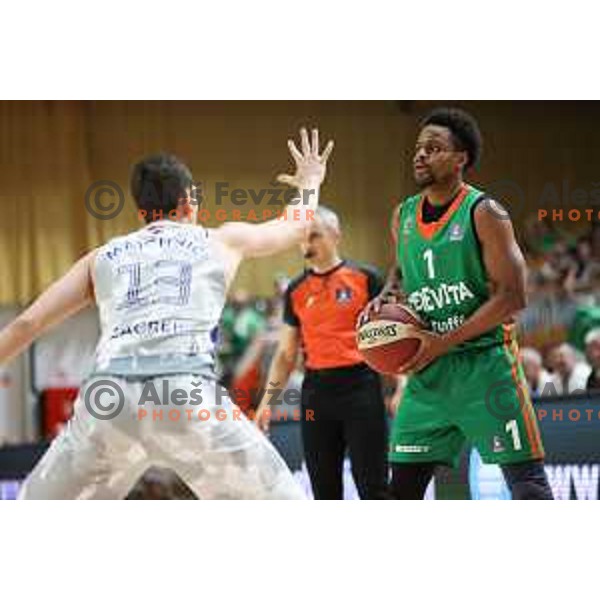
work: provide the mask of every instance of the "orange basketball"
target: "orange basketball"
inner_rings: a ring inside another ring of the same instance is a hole
[[[373,314],[371,319],[357,329],[357,345],[366,363],[379,373],[392,375],[400,373],[403,366],[417,354],[420,349],[421,343],[419,332],[425,328],[424,324],[416,314],[407,306],[399,304],[384,304],[379,313]]]

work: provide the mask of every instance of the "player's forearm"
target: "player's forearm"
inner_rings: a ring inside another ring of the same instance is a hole
[[[36,333],[35,325],[30,320],[23,316],[19,316],[3,329],[0,333],[0,364],[7,362],[25,350],[35,339]]]
[[[90,267],[96,252],[92,251],[77,262],[62,278],[55,282],[44,292],[10,324],[0,334],[0,363],[10,360],[24,350],[38,337],[42,334],[92,303],[94,298],[90,274]]]
[[[75,276],[68,274],[64,278],[56,282],[33,303],[0,332],[0,364],[10,360],[22,352],[39,337],[56,326],[92,303],[92,295],[89,288],[81,286],[81,290],[71,279]]]
[[[516,313],[524,308],[526,303],[524,295],[517,290],[508,290],[494,295],[486,302],[458,328],[448,333],[443,336],[449,348],[479,336],[483,334],[514,317]]]
[[[275,391],[285,389],[295,365],[295,360],[293,360],[283,352],[277,352],[274,357],[269,370],[265,385],[264,393],[258,408],[257,413],[269,407],[269,402],[270,398],[280,396]]]
[[[307,180],[299,190],[299,199],[285,208],[282,216],[262,224],[236,223],[227,223],[216,230],[213,236],[235,252],[246,258],[255,258],[272,255],[290,249],[303,241],[314,218],[319,199],[319,185],[318,180]]]
[[[320,184],[319,180],[315,178],[304,182],[302,187],[298,189],[298,193],[295,197],[284,209],[280,217],[275,221],[284,223],[290,228],[290,234],[296,238],[295,242],[302,241],[303,238],[314,219],[319,202],[320,190]]]
[[[258,227],[265,228],[257,231],[259,238],[252,246],[252,250],[246,255],[256,257],[275,254],[292,248],[305,240],[310,226],[314,221],[319,200],[320,182],[316,179],[306,181],[302,187],[298,189],[298,194],[295,201],[287,205],[280,217]]]

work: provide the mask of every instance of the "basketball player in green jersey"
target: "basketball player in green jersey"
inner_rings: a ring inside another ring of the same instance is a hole
[[[392,467],[391,496],[397,499],[421,499],[437,465],[455,465],[466,441],[476,447],[485,462],[499,464],[514,499],[553,499],[543,466],[544,452],[518,353],[513,321],[515,314],[525,306],[525,263],[506,211],[482,191],[464,182],[463,173],[477,162],[481,148],[481,136],[475,119],[462,110],[444,108],[433,111],[422,123],[413,159],[414,177],[420,192],[402,202],[395,212],[393,230],[396,247],[396,264],[381,295],[367,307],[366,314],[376,312],[392,293],[406,303],[429,325],[420,351],[403,371],[410,374],[391,432],[389,458]]]

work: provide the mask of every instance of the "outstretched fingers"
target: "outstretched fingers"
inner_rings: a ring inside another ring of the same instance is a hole
[[[312,155],[318,158],[319,150],[319,133],[317,128],[313,128],[315,129],[312,129]]]
[[[325,148],[324,152],[323,153],[320,158],[320,163],[325,164],[334,147],[334,143],[333,140],[330,140]]]
[[[311,154],[311,150],[307,131],[304,127],[300,130],[302,154],[306,158]]]
[[[294,141],[290,139],[289,141],[288,139],[288,147],[292,156],[296,162],[297,164],[301,161],[303,157],[301,152],[300,152],[296,146]]]
[[[322,155],[319,155],[319,132],[317,128],[312,129],[311,135],[311,139],[309,140],[308,132],[306,128],[301,128],[300,132],[301,152],[298,148],[293,140],[288,140],[288,146],[293,157],[297,163],[312,156],[324,164],[327,160],[332,151],[334,146],[334,142],[331,139],[326,146]]]

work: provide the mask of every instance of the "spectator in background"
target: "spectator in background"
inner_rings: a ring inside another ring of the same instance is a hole
[[[539,219],[535,214],[525,221],[523,232],[524,246],[527,254],[531,256],[539,256],[551,251],[555,243],[560,239],[560,235],[554,228],[552,222],[547,222]]]
[[[527,347],[521,349],[521,355],[524,371],[530,393],[533,398],[556,393],[551,374],[544,369],[541,355],[537,350]]]
[[[587,387],[587,381],[591,371],[591,367],[584,362],[578,360],[575,350],[570,344],[564,343],[553,348],[548,355],[548,363],[552,371],[552,382],[556,390],[559,395],[585,391]]]
[[[554,243],[553,249],[545,255],[545,261],[540,270],[541,273],[547,280],[557,282],[562,286],[569,279],[573,279],[577,271],[577,265],[570,253],[568,243],[564,240],[559,240]]]
[[[590,235],[590,243],[591,247],[592,259],[600,263],[600,225],[597,223],[593,223]]]
[[[585,338],[586,356],[592,370],[587,380],[586,390],[591,391],[600,391],[600,328],[596,328],[588,333]]]
[[[578,304],[587,304],[592,305],[595,303],[594,292],[594,288],[598,282],[600,271],[600,263],[594,257],[592,251],[592,245],[590,236],[583,236],[577,240],[576,244],[571,253],[572,266],[569,270],[567,276],[564,281],[564,285],[569,294],[576,296]]]
[[[233,400],[249,415],[250,409],[256,409],[258,398],[255,394],[265,386],[269,367],[278,345],[279,337],[279,329],[282,318],[283,306],[283,297],[290,279],[278,274],[274,280],[274,296],[266,302],[266,310],[265,314],[266,324],[265,329],[255,336],[233,369],[233,379],[231,384]],[[300,389],[302,377],[297,368],[292,374],[289,385],[287,389]]]
[[[232,330],[232,338],[233,354],[236,361],[241,357],[252,340],[259,332],[263,330],[266,324],[265,318],[261,313],[257,306],[256,302],[253,302],[245,290],[238,290],[234,296],[236,304],[240,307],[235,317]]]
[[[266,327],[266,318],[263,314],[266,310],[266,302],[254,300],[245,289],[238,289],[232,295],[224,309],[220,325],[220,349],[219,353],[220,369],[220,383],[229,389],[231,380],[237,364],[256,335]]]
[[[592,279],[594,272],[597,268],[597,264],[592,260],[592,247],[590,237],[584,236],[577,240],[576,246],[574,250],[574,258],[576,265],[576,280],[579,285],[589,285],[592,283]]]

